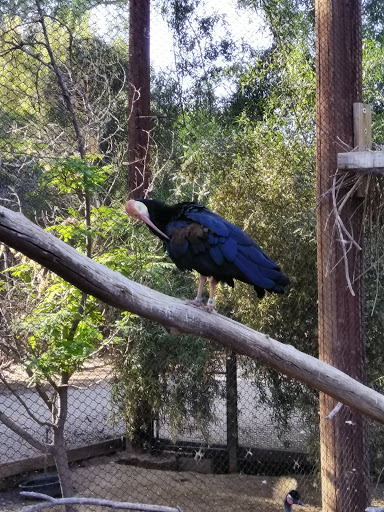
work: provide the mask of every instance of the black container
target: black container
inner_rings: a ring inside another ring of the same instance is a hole
[[[36,492],[40,493],[45,494],[52,497],[61,497],[61,489],[59,479],[57,475],[53,475],[49,476],[45,475],[45,476],[40,477],[30,480],[19,485],[20,491],[31,492]],[[24,498],[31,499],[36,499],[38,498],[26,497]]]

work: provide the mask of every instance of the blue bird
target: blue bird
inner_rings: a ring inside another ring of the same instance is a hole
[[[288,277],[283,274],[278,266],[262,251],[260,247],[239,228],[202,205],[191,202],[185,202],[172,205],[167,205],[161,201],[155,200],[140,199],[128,201],[125,208],[127,213],[134,218],[146,223],[151,231],[163,241],[168,254],[177,267],[182,270],[196,270],[200,275],[199,285],[197,295],[192,303],[201,306],[203,291],[206,280],[210,277],[210,295],[207,305],[207,310],[212,310],[215,303],[214,299],[215,289],[218,282],[224,282],[233,288],[235,279],[253,286],[259,298],[264,298],[265,291],[282,294],[289,282]]]

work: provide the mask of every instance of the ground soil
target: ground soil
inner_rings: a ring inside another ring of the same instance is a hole
[[[72,468],[77,496],[170,506],[174,507],[178,506],[185,512],[277,512],[283,510],[282,501],[275,496],[276,486],[281,478],[237,474],[227,475],[204,474],[188,471],[182,472],[143,468],[119,464],[119,457],[116,455],[111,457],[100,457],[83,463]],[[17,487],[0,494],[0,512],[13,512],[35,503],[21,498]],[[308,477],[305,500],[307,504],[305,512],[320,512],[318,493]],[[98,511],[103,509],[89,506],[78,506],[79,512]],[[48,512],[62,512],[63,508],[51,507]]]
[[[107,363],[101,358],[96,358],[85,362],[81,371],[75,373],[71,376],[70,383],[71,386],[85,386],[91,383],[95,384],[98,381],[108,381],[112,379],[113,373],[113,366]],[[28,386],[29,378],[27,374],[21,365],[14,364],[10,364],[2,367],[2,373],[3,379],[0,383],[0,391],[8,389],[5,382],[15,390],[20,388],[24,388]]]
[[[72,468],[77,496],[161,505],[173,507],[179,506],[185,512],[283,512],[282,501],[276,497],[276,488],[285,477],[268,477],[238,474],[227,475],[201,474],[194,472],[181,472],[150,469],[118,464],[119,456],[101,457],[84,462]],[[321,498],[313,477],[300,477],[300,486],[304,489],[305,509],[294,505],[293,512],[321,512]],[[21,498],[17,488],[0,494],[0,512],[13,512],[36,503]],[[373,489],[376,498],[372,504],[378,506],[384,506],[384,486],[381,484]],[[78,506],[78,512],[106,512],[106,508],[95,507],[89,506]],[[63,512],[63,507],[50,507],[47,512]]]
[[[283,512],[283,501],[276,491],[283,477],[272,477],[238,474],[223,475],[215,474],[203,474],[192,471],[173,471],[161,469],[148,469],[119,463],[122,454],[95,458],[75,465],[71,468],[75,487],[75,496],[162,505],[173,507],[179,506],[183,512]],[[294,505],[293,512],[321,512],[321,498],[316,479],[312,476],[294,476],[298,481],[303,500],[306,504],[305,509]],[[0,512],[14,512],[38,503],[26,500],[20,496],[18,486],[19,481],[15,478],[9,480],[7,489],[0,493]],[[98,378],[109,379],[112,371],[103,363],[95,369],[95,364],[90,365],[86,370],[73,378],[77,385],[91,377],[95,379],[95,370]],[[9,370],[7,377],[13,384],[25,385],[25,376],[20,369],[14,367]],[[373,486],[373,505],[384,506],[384,485]],[[86,506],[77,506],[78,512],[106,512],[106,508]],[[64,507],[50,507],[47,512],[63,512]]]

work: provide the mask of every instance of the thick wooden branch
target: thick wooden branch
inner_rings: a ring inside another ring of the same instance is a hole
[[[0,206],[0,241],[17,250],[54,272],[81,290],[119,309],[130,311],[164,325],[179,333],[192,334],[215,342],[238,353],[260,360],[279,371],[331,396],[355,410],[384,424],[384,396],[358,382],[335,368],[290,346],[216,313],[209,313],[129,280],[118,273],[88,258],[28,220],[22,215]],[[289,339],[289,326],[287,326],[287,339]]]

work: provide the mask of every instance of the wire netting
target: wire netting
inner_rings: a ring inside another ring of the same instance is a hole
[[[354,148],[352,104],[362,100],[362,65],[366,65],[366,99],[372,102],[382,80],[381,57],[367,28],[365,38],[367,51],[362,62],[361,13],[357,2],[316,1],[316,25],[312,2],[227,1],[151,2],[151,30],[142,34],[143,53],[134,54],[130,48],[130,5],[141,11],[141,2],[89,2],[85,0],[0,0],[0,205],[21,213],[84,254],[134,280],[172,296],[194,297],[196,278],[175,268],[151,233],[128,221],[123,209],[132,168],[136,182],[147,178],[151,195],[172,202],[193,200],[205,203],[249,233],[281,266],[292,282],[284,297],[269,295],[260,302],[246,285],[218,288],[217,311],[317,357],[381,391],[381,287],[379,276],[381,222],[360,193],[368,182],[337,172],[337,153]],[[345,406],[335,410],[338,402],[262,364],[193,336],[180,336],[133,314],[117,310],[80,291],[11,248],[0,245],[0,511],[15,511],[32,504],[21,491],[151,505],[196,512],[295,510],[301,505],[292,500],[297,490],[308,511],[360,511],[370,503],[383,506],[381,428]],[[148,84],[132,83],[128,65],[132,59],[144,60],[150,50],[150,129],[138,128],[142,112],[134,110]],[[102,510],[107,504],[66,504],[68,512]],[[137,116],[136,128],[146,135],[132,152],[132,115]],[[380,209],[381,189],[377,179],[375,205]],[[375,128],[381,133],[379,116]]]
[[[343,177],[340,187],[335,185],[337,174],[337,153],[355,147],[352,112],[353,103],[362,102],[362,53],[361,10],[358,2],[349,4],[318,1],[317,6],[317,140],[317,171],[318,197],[322,198],[318,211],[319,318],[319,357],[361,381],[365,380],[364,330],[362,270],[363,266],[363,199],[350,192],[356,177]],[[322,488],[322,502],[325,510],[362,510],[367,506],[369,498],[369,482],[367,432],[367,420],[344,406],[330,422],[326,414],[336,406],[336,402],[328,396],[320,395],[320,405]],[[345,237],[346,233],[352,234],[347,242]]]

